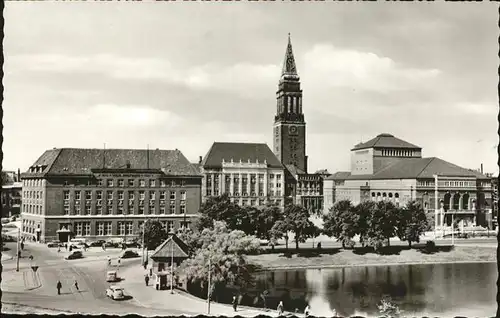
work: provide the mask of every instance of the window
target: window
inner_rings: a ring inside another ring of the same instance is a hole
[[[131,222],[126,222],[126,234],[129,235],[133,235],[133,223]]]
[[[281,190],[277,190],[276,192],[276,196],[281,196]]]
[[[64,190],[63,195],[64,200],[69,200],[70,198],[70,193],[69,191],[65,191]]]
[[[170,183],[171,187],[175,187],[176,185],[176,181],[175,180],[171,180]]]
[[[69,215],[69,206],[64,206],[64,215]]]
[[[186,191],[180,191],[180,198],[181,196],[180,200],[186,200]]]
[[[109,236],[112,235],[112,223],[110,222],[105,222],[106,227],[104,228],[106,229],[105,231],[106,233],[104,234]]]
[[[166,187],[166,181],[162,179],[161,181],[160,179],[160,187]]]
[[[251,199],[253,200],[250,201],[250,205],[253,206],[257,205],[256,204],[256,200]]]
[[[107,200],[113,200],[113,192],[111,191],[107,191]]]
[[[126,226],[125,222],[118,222],[118,235],[125,235],[126,231]]]
[[[83,236],[90,236],[91,234],[91,226],[90,222],[85,222],[84,225],[83,232]]]
[[[155,206],[150,205],[149,208],[149,214],[155,214]]]
[[[155,191],[150,191],[149,194],[149,199],[151,200],[155,200],[156,195],[155,197]]]
[[[118,191],[118,200],[123,200],[124,198],[124,192],[122,191]]]
[[[173,232],[174,230],[174,222],[172,221],[167,221],[167,228],[168,232]]]
[[[138,214],[142,214],[140,215],[144,214],[144,206],[139,206],[139,209]]]
[[[152,187],[156,187],[156,180],[152,179],[150,180],[149,181],[149,186]]]
[[[113,214],[113,206],[109,205],[107,207],[107,214]]]
[[[98,178],[97,183],[98,186],[102,186],[103,184],[103,182],[100,178],[99,180]]]
[[[174,191],[170,191],[170,200],[175,200],[176,198],[176,192]]]
[[[132,179],[128,179],[128,186],[130,187],[134,187],[134,180]]]
[[[91,191],[87,191],[86,190],[85,195],[86,200],[91,200],[92,198],[92,193]]]
[[[184,187],[186,185],[186,181],[185,180],[181,180],[180,183],[181,187]]]
[[[124,212],[123,207],[119,206],[117,210],[117,214],[122,215],[123,215],[123,210]]]
[[[165,207],[163,206],[161,206],[159,212],[160,210],[160,214],[163,215],[165,214]]]
[[[81,222],[77,222],[79,223],[76,223],[76,235],[78,236],[82,236],[83,232],[83,224]]]
[[[139,180],[139,186],[141,187],[145,187],[145,183],[146,185],[145,180],[141,180],[143,179]]]
[[[97,206],[96,209],[96,214],[98,215],[102,215],[102,206]]]
[[[133,215],[135,211],[134,206],[129,206],[128,209],[129,214],[132,214]]]
[[[124,187],[124,180],[123,179],[119,179],[118,182],[118,187]]]
[[[166,200],[166,191],[161,191],[160,194],[160,200]]]
[[[88,204],[85,208],[85,213],[86,215],[90,215],[91,213],[91,206],[88,206]]]
[[[102,191],[96,191],[96,199],[98,200],[102,200],[102,195],[103,197]]]
[[[272,179],[274,179],[274,174],[269,174],[269,178]]]
[[[263,199],[259,199],[259,206],[263,206],[264,204],[264,200]]]
[[[97,235],[101,236],[105,235],[104,228],[104,223],[102,222],[97,222]]]
[[[113,180],[112,179],[108,179],[107,182],[107,187],[113,187]]]
[[[140,191],[139,194],[139,200],[145,200],[145,192],[144,191]]]
[[[248,202],[248,200],[244,199],[242,201],[242,206],[247,206]]]
[[[180,212],[181,214],[186,213],[186,202],[183,200],[181,200],[180,203]]]
[[[184,228],[189,229],[190,227],[190,223],[192,222],[186,221],[182,221],[181,224],[181,228]]]
[[[80,206],[75,206],[75,214],[77,215],[81,215],[81,210]]]
[[[170,203],[169,210],[170,214],[175,214],[176,207],[175,202],[175,200],[171,200]]]

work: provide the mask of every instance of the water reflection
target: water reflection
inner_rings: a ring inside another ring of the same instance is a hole
[[[399,306],[405,315],[413,314],[420,315],[425,314],[443,316],[461,313],[468,309],[470,314],[482,316],[492,316],[496,310],[496,290],[497,268],[493,262],[483,264],[447,264],[364,267],[336,269],[281,271],[259,273],[257,277],[259,289],[267,289],[274,300],[284,299],[290,310],[297,306],[301,312],[308,302],[311,307],[311,314],[319,316],[332,316],[334,309],[341,316],[359,315],[378,315],[377,305],[384,295],[389,295]]]

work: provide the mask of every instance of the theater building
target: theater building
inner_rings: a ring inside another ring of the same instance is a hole
[[[492,193],[491,178],[477,171],[460,167],[436,157],[422,158],[422,148],[388,134],[381,134],[367,142],[356,145],[351,151],[351,173],[338,175],[332,180],[335,184],[335,201],[330,201],[325,210],[329,209],[336,201],[347,199],[356,204],[363,201],[370,200],[378,201],[383,200],[393,201],[397,206],[403,206],[409,201],[414,200],[421,203],[427,213],[433,214],[436,227],[444,227],[451,226],[452,218],[461,225],[468,226],[480,225],[486,227],[492,227]],[[331,180],[324,180],[329,183],[325,187],[331,188]]]
[[[197,216],[201,200],[201,176],[179,150],[93,149],[55,148],[47,151],[21,176],[23,188],[22,219],[22,235],[42,242],[57,239],[64,241],[69,237],[80,237],[94,239],[125,238],[137,235],[145,220],[159,219],[169,231],[182,226],[189,226],[191,219]]]
[[[271,202],[283,207],[285,199],[285,169],[268,146],[264,143],[228,143],[214,142],[200,164],[200,168],[203,175],[202,187],[203,199],[213,196],[219,196],[225,193],[229,195],[232,201],[242,206],[261,206]]]

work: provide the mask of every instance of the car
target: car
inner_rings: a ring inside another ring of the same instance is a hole
[[[108,271],[106,274],[106,282],[115,282],[119,281],[119,279],[117,275],[117,271]]]
[[[73,251],[69,253],[65,258],[67,260],[83,258],[83,253],[80,251]]]
[[[125,299],[124,293],[124,289],[119,286],[115,285],[111,285],[106,291],[106,296],[111,298],[113,300]]]
[[[55,241],[51,241],[47,243],[47,247],[50,248],[58,247],[61,246],[61,242],[57,240],[53,240]]]
[[[132,258],[140,257],[138,256],[140,255],[136,252],[132,250],[124,250],[126,251],[122,252],[120,257],[123,259]]]
[[[110,241],[106,241],[105,244],[106,247],[111,248],[116,248],[120,247],[120,244],[117,242]]]
[[[98,241],[94,241],[89,244],[92,247],[101,247],[103,243],[104,244],[107,241],[103,240],[96,240]]]

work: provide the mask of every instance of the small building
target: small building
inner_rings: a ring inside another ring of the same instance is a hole
[[[21,210],[20,210],[22,198],[22,182],[13,182],[15,183],[4,185],[2,187],[2,217],[10,217],[20,214]]]
[[[156,285],[156,289],[164,289],[165,287],[170,286],[170,275],[172,260],[175,273],[175,268],[179,266],[183,261],[189,257],[189,248],[182,240],[172,233],[168,239],[158,246],[150,257],[153,261],[152,267],[153,281]],[[180,282],[174,276],[174,281],[177,281],[174,286]]]

